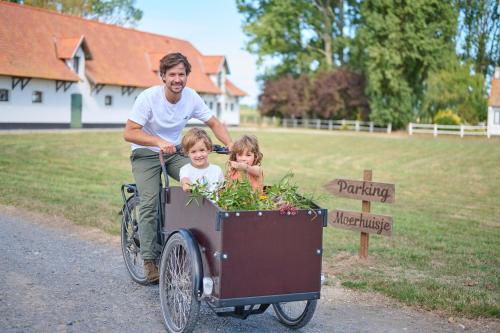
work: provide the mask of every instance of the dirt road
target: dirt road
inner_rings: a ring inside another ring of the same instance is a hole
[[[0,332],[165,332],[160,311],[158,286],[139,286],[128,277],[121,256],[119,239],[93,229],[79,227],[60,220],[54,221],[48,218],[20,211],[10,207],[0,206],[0,242],[1,246],[0,267]],[[447,318],[409,308],[375,294],[354,292],[338,287],[323,287],[322,296],[312,322],[299,332],[499,332],[500,326],[497,321],[483,322],[456,320],[450,323]],[[275,318],[271,309],[261,315],[249,317],[246,321],[230,318],[218,318],[207,307],[203,307],[195,332],[280,332],[287,331]]]

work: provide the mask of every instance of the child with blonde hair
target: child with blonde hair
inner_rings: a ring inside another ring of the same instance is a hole
[[[212,141],[206,132],[202,129],[194,127],[187,132],[182,139],[181,143],[183,152],[189,157],[190,163],[185,165],[180,169],[179,176],[182,188],[186,192],[190,190],[192,185],[196,182],[203,184],[207,184],[207,191],[214,192],[223,183],[224,179],[222,170],[219,166],[209,163],[208,159],[208,155],[212,150]]]
[[[257,190],[262,193],[263,191],[263,170],[261,166],[263,155],[260,151],[257,139],[255,136],[243,135],[233,145],[229,159],[229,166],[228,177],[229,181],[234,180],[242,181],[246,177],[254,190]]]

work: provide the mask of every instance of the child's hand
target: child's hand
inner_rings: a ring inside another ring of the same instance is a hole
[[[229,161],[230,165],[230,167],[234,169],[238,169],[238,167],[239,163],[235,161]]]
[[[190,192],[191,190],[191,184],[187,183],[183,183],[182,186],[183,191],[186,192]]]

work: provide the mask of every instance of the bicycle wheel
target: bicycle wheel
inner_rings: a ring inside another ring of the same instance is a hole
[[[186,240],[180,233],[175,233],[167,242],[162,254],[160,270],[160,295],[161,307],[165,326],[170,333],[191,332],[196,324],[196,321],[199,313],[200,303],[195,294],[195,275],[197,270],[195,266],[197,264],[195,254],[192,249],[190,249]]]
[[[142,285],[147,285],[148,281],[145,275],[144,268],[144,262],[140,253],[140,247],[138,225],[138,210],[139,198],[136,196],[132,196],[127,201],[129,209],[128,212],[124,204],[123,211],[121,229],[121,245],[123,257],[128,271],[132,279],[136,282]]]
[[[312,318],[317,304],[317,300],[309,300],[307,301],[287,302],[283,303],[279,303],[273,304],[273,308],[276,315],[281,323],[288,328],[297,329],[301,328],[307,324]]]

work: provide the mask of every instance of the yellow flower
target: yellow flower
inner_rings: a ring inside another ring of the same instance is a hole
[[[261,197],[260,195],[260,200],[264,200],[268,198],[267,197],[266,195],[262,195]]]

